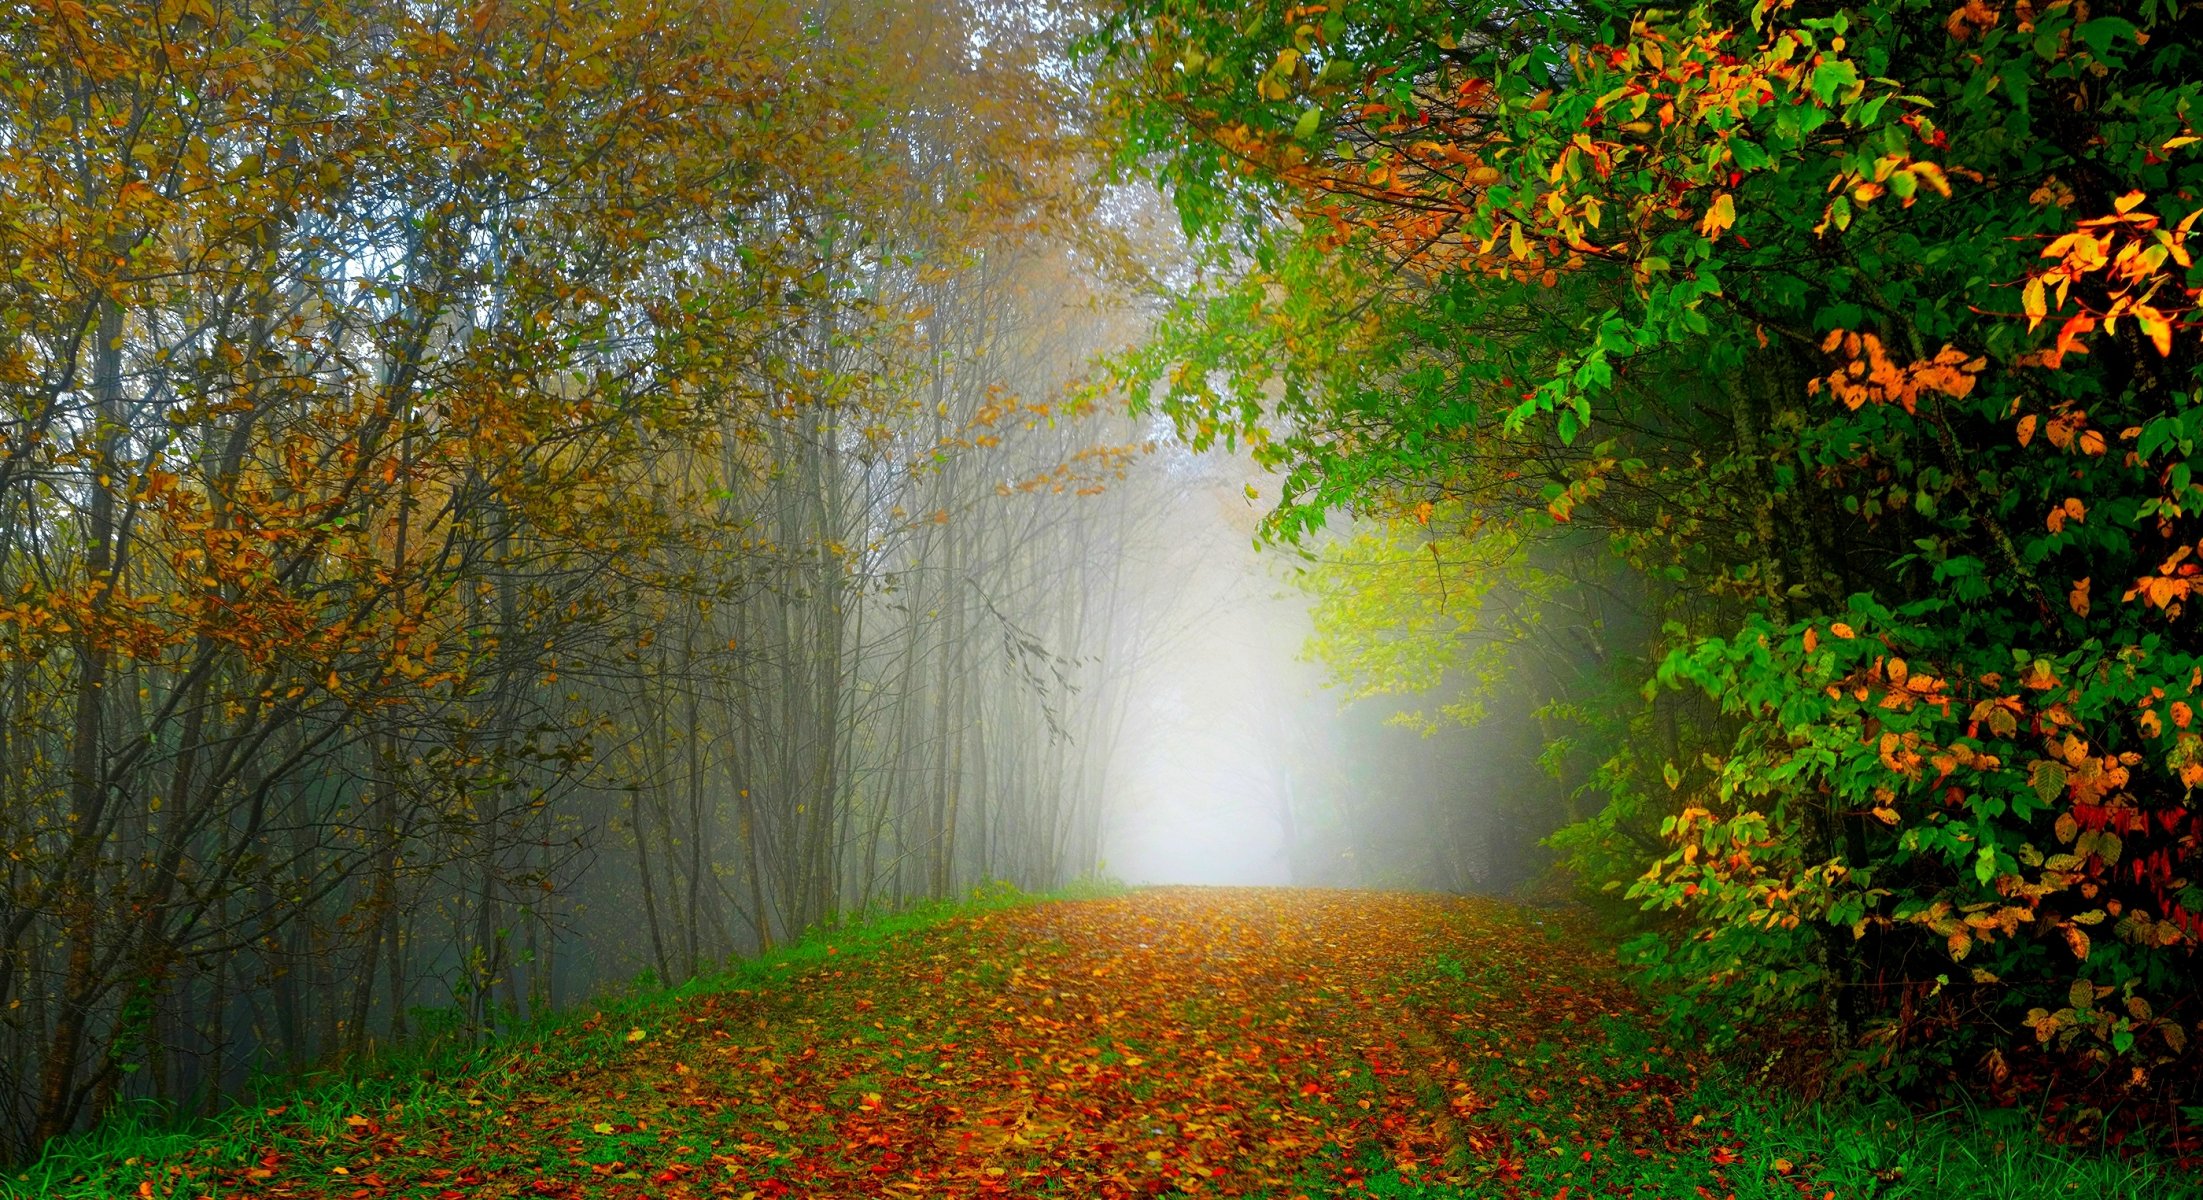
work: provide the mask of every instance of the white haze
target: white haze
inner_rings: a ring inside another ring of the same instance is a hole
[[[1151,515],[1161,532],[1154,562],[1145,564],[1148,586],[1163,591],[1168,634],[1136,669],[1128,721],[1111,764],[1112,813],[1105,839],[1105,871],[1129,883],[1286,884],[1294,882],[1289,861],[1287,803],[1310,737],[1309,716],[1334,710],[1314,668],[1298,658],[1309,630],[1306,601],[1289,583],[1290,552],[1254,546],[1256,523],[1275,498],[1274,486],[1243,460],[1215,454],[1183,458],[1169,467],[1184,480],[1170,511]]]

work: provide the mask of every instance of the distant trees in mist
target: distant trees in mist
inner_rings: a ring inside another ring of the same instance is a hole
[[[853,909],[952,894],[982,879],[1046,887],[1090,871],[1123,680],[1105,667],[1140,624],[1114,573],[1152,479],[1125,475],[1144,449],[1124,421],[1077,420],[1069,367],[1124,330],[1107,297],[1130,257],[1094,214],[1053,17],[890,2],[822,10],[758,0],[638,0],[437,8],[363,0],[186,1],[148,6],[21,8],[0,16],[0,246],[0,780],[0,1150],[18,1155],[135,1097],[205,1109],[256,1072],[362,1052],[393,1038],[478,1035],[641,969],[679,980]]]

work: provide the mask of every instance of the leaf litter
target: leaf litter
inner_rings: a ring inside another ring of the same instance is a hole
[[[684,997],[646,1027],[571,1030],[609,1045],[604,1061],[535,1078],[516,1060],[514,1085],[487,1110],[479,1096],[346,1122],[338,1136],[296,1140],[221,1179],[223,1194],[405,1200],[519,1197],[669,1200],[801,1197],[1474,1196],[1727,1195],[1737,1152],[1713,1119],[1688,1111],[1696,1069],[1669,1046],[1594,941],[1563,929],[1563,918],[1490,901],[1419,894],[1275,889],[1165,888],[979,913],[794,970],[766,984]],[[173,1176],[151,1195],[190,1195]],[[1795,1194],[1823,1200],[1800,1169]]]

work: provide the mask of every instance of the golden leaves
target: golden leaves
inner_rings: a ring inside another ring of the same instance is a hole
[[[2071,924],[2062,927],[2062,932],[2066,942],[2076,959],[2085,961],[2089,956],[2091,949],[2091,942],[2086,932],[2077,926]]]
[[[1877,335],[1834,330],[1821,342],[1823,353],[1840,353],[1851,361],[1843,368],[1808,383],[1809,394],[1818,394],[1824,385],[1846,408],[1855,411],[1867,404],[1899,404],[1908,414],[1916,411],[1920,396],[1931,394],[1961,399],[1971,393],[1987,360],[1946,345],[1931,359],[1901,366],[1889,357]]]
[[[2175,327],[2203,307],[2203,290],[2187,286],[2181,274],[2194,264],[2186,241],[2202,209],[2191,212],[2170,230],[2162,227],[2159,217],[2140,210],[2147,196],[2137,189],[2115,200],[2113,214],[2080,221],[2073,229],[2053,239],[2040,254],[2055,263],[2032,273],[2022,286],[2021,303],[2030,331],[2067,305],[2077,284],[2094,281],[2105,294],[2106,302],[2097,304],[2081,298],[2078,311],[2065,322],[2054,347],[2025,360],[2053,368],[2100,324],[2106,333],[2115,333],[2119,320],[2131,317],[2159,355],[2170,355]]]
[[[1699,230],[1702,235],[1717,239],[1721,233],[1734,225],[1736,217],[1734,203],[1729,191],[1720,191],[1716,196],[1700,223]]]
[[[2087,414],[2082,410],[2067,408],[2042,423],[2035,413],[2022,416],[2018,423],[2018,442],[2023,447],[2029,445],[2039,425],[2045,438],[2054,449],[2076,451],[2089,456],[2098,456],[2107,452],[2108,442],[2101,431],[2089,428]]]
[[[1964,4],[1950,14],[1945,23],[1946,30],[1953,39],[1963,42],[1978,34],[1994,28],[2000,19],[2002,7],[1986,3],[1982,0],[1965,0]]]
[[[2203,574],[2203,567],[2191,560],[2195,547],[2180,545],[2160,563],[2155,573],[2141,576],[2122,596],[2128,603],[2140,598],[2149,605],[2163,610],[2168,618],[2177,617],[2192,593],[2198,576]]]

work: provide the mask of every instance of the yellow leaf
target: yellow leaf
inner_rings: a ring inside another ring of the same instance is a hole
[[[2025,314],[2029,319],[2031,329],[2038,325],[2048,312],[2043,281],[2039,278],[2030,278],[2023,289],[2022,301]]]
[[[2030,443],[2038,424],[2038,417],[2034,414],[2028,414],[2019,419],[2017,432],[2018,442],[2021,447],[2025,447]]]
[[[2135,311],[2143,333],[2151,340],[2161,356],[2169,356],[2172,346],[2172,326],[2156,309],[2140,305]]]
[[[2115,201],[2115,211],[2120,214],[2126,214],[2140,205],[2146,198],[2146,194],[2138,189],[2129,192]]]
[[[1856,636],[1854,630],[1846,623],[1837,622],[1831,626],[1831,634],[1840,639],[1849,640]]]
[[[1735,211],[1732,197],[1725,191],[1718,194],[1702,220],[1700,227],[1701,234],[1708,237],[1718,237],[1721,232],[1733,226],[1735,219]]]
[[[2091,947],[2090,940],[2086,932],[2076,926],[2068,925],[2063,928],[2065,939],[2076,958],[2083,960],[2088,958]]]

